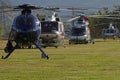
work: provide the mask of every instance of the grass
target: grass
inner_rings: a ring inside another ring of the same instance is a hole
[[[105,41],[101,40],[96,40],[96,42],[93,46],[93,44],[89,44],[85,45],[84,44],[76,45],[68,45],[67,48],[60,47],[56,49],[57,48],[49,47],[45,49],[44,49],[48,54],[50,56],[50,60],[42,59],[40,53],[38,49],[21,49],[15,50],[11,56],[8,59],[4,60],[0,59],[0,79],[3,80],[120,80],[120,41],[109,40]],[[0,54],[1,56],[5,54],[3,50],[3,48],[5,45],[6,41],[0,41]]]

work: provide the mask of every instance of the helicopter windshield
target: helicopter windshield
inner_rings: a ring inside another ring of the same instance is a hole
[[[34,15],[30,15],[24,16],[26,15],[21,15],[17,17],[16,17],[13,24],[13,29],[21,32],[32,31],[36,31],[38,27],[36,26],[40,26],[40,24],[37,18],[38,17],[32,16]]]
[[[117,32],[117,30],[115,29],[103,29],[103,33],[106,34],[116,34]]]
[[[117,32],[113,29],[109,29],[105,32],[108,33],[114,33]]]
[[[54,22],[46,21],[45,22],[41,22],[41,33],[50,33],[54,31],[58,31],[58,22]]]
[[[72,36],[81,36],[85,35],[85,27],[80,27],[82,28],[72,28],[71,33]]]

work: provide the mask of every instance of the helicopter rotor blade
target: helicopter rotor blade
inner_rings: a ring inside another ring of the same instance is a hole
[[[42,9],[46,10],[55,11],[59,11],[61,9],[56,7],[57,8],[52,7],[54,8],[49,7],[45,7]]]
[[[28,4],[24,4],[22,5],[17,6],[13,9],[41,9],[44,8],[39,6]]]
[[[93,18],[97,18],[110,19],[120,19],[120,16],[114,15],[91,15],[87,17]]]
[[[19,11],[21,10],[10,9],[12,10],[8,9],[9,10],[5,9],[2,11],[0,11],[0,13],[12,12]]]
[[[67,22],[71,22],[81,17],[82,16],[79,16],[72,18],[68,20],[67,21]]]

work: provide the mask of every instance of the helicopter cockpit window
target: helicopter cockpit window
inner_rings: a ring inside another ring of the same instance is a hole
[[[105,32],[108,33],[114,33],[117,32],[113,29],[109,29]]]
[[[113,33],[117,32],[113,29],[109,31],[111,32],[109,33]]]
[[[58,31],[58,23],[56,22],[41,22],[41,32],[44,33],[50,33],[54,31]]]
[[[80,27],[82,28],[72,28],[71,33],[71,35],[76,36],[80,36],[85,35],[85,27]]]
[[[78,19],[77,23],[79,24],[83,23],[83,19],[79,18],[81,19]]]
[[[12,26],[16,28],[15,29],[26,31],[27,30],[28,31],[36,28],[36,24],[37,18],[36,19],[33,15],[29,15],[26,17],[25,15],[21,15],[17,17],[16,18],[13,24],[15,26]]]

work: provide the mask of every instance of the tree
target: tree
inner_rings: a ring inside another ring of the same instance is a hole
[[[2,36],[2,26],[0,26],[0,39]]]
[[[110,14],[119,15],[120,15],[120,6],[119,5],[115,5],[117,6],[114,6],[114,9],[112,13]]]
[[[101,8],[103,9],[98,10],[98,14],[101,15],[106,15],[110,14],[110,12],[109,8],[105,7]]]

